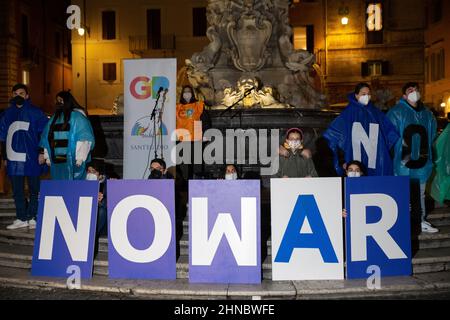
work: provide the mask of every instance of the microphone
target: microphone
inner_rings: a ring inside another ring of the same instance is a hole
[[[158,95],[159,94],[163,91],[163,87],[160,87],[158,91]]]

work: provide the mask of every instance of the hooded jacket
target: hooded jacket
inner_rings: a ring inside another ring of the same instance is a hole
[[[329,146],[334,155],[334,163],[336,171],[339,175],[343,175],[343,168],[339,165],[338,158],[338,149],[343,150],[346,163],[353,160],[358,160],[364,165],[368,175],[373,176],[378,176],[393,175],[393,169],[390,151],[399,138],[399,134],[394,126],[382,111],[373,106],[371,102],[366,106],[361,104],[357,101],[354,92],[348,95],[349,104],[341,113],[330,125],[323,135],[328,140]]]
[[[7,172],[8,176],[38,176],[45,171],[45,165],[39,165],[38,159],[39,155],[39,143],[40,137],[48,121],[47,116],[37,107],[33,105],[29,99],[26,99],[22,107],[18,108],[15,104],[12,104],[2,113],[0,121],[0,141],[5,142],[6,146],[6,158],[4,154],[3,156],[7,162]]]
[[[436,120],[431,111],[424,107],[420,102],[416,109],[410,105],[405,99],[401,98],[398,104],[388,112],[387,116],[392,122],[400,133],[401,137],[395,146],[394,165],[394,175],[409,176],[414,179],[419,179],[421,183],[425,183],[430,176],[433,168],[432,148],[434,139],[436,135],[437,125]]]

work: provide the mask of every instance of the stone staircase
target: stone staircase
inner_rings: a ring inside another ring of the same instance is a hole
[[[28,276],[31,269],[35,232],[26,228],[17,230],[6,230],[6,226],[15,219],[15,209],[12,199],[0,198],[0,284],[1,286],[2,270],[6,273],[23,272],[20,274]],[[429,221],[441,230],[436,234],[421,234],[419,238],[420,248],[413,258],[413,276],[427,274],[434,275],[444,274],[448,275],[450,281],[450,207],[435,209],[429,216]],[[179,254],[177,260],[177,281],[187,281],[189,268],[188,247],[189,242],[188,233],[188,221],[186,216],[183,221],[179,221],[177,225],[182,225],[183,231],[179,239],[177,251]],[[99,242],[99,251],[94,262],[94,278],[108,279],[108,245],[107,236],[102,236]],[[271,242],[269,237],[263,247],[262,255],[263,261],[262,265],[263,283],[278,283],[271,281],[272,272]]]

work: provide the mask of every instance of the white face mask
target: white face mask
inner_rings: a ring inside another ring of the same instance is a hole
[[[229,174],[225,174],[225,180],[237,180],[237,173],[227,173]]]
[[[188,92],[184,92],[183,94],[183,98],[186,102],[190,102],[192,97],[192,93]]]
[[[96,175],[92,173],[88,173],[86,177],[86,180],[94,181],[98,180],[98,179],[97,175]]]
[[[360,172],[352,171],[347,173],[347,177],[360,177],[361,175],[361,173]]]
[[[290,140],[289,139],[288,144],[291,150],[294,150],[292,151],[299,149],[301,146],[302,145],[300,140]]]
[[[359,97],[358,102],[363,105],[368,105],[369,102],[371,97],[370,95],[363,95]]]
[[[407,98],[410,102],[415,103],[420,100],[421,97],[419,92],[415,91],[410,93],[409,93],[407,97]]]

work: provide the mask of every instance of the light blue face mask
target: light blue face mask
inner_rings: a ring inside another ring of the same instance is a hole
[[[96,175],[92,173],[87,173],[86,178],[86,180],[93,181],[97,181],[98,179],[97,175]]]
[[[358,102],[363,105],[368,105],[369,102],[371,97],[369,96],[371,95],[363,95],[359,97]]]
[[[237,180],[237,173],[231,173],[229,174],[225,174],[225,180]]]
[[[412,101],[410,102],[415,103],[420,100],[421,97],[419,92],[415,91],[410,93],[409,93],[407,97],[409,101]]]
[[[190,101],[192,97],[192,93],[188,92],[184,92],[186,93],[183,93],[183,99],[188,102],[190,102]]]
[[[359,172],[353,171],[351,171],[347,173],[347,177],[360,177],[361,175],[361,173]]]

